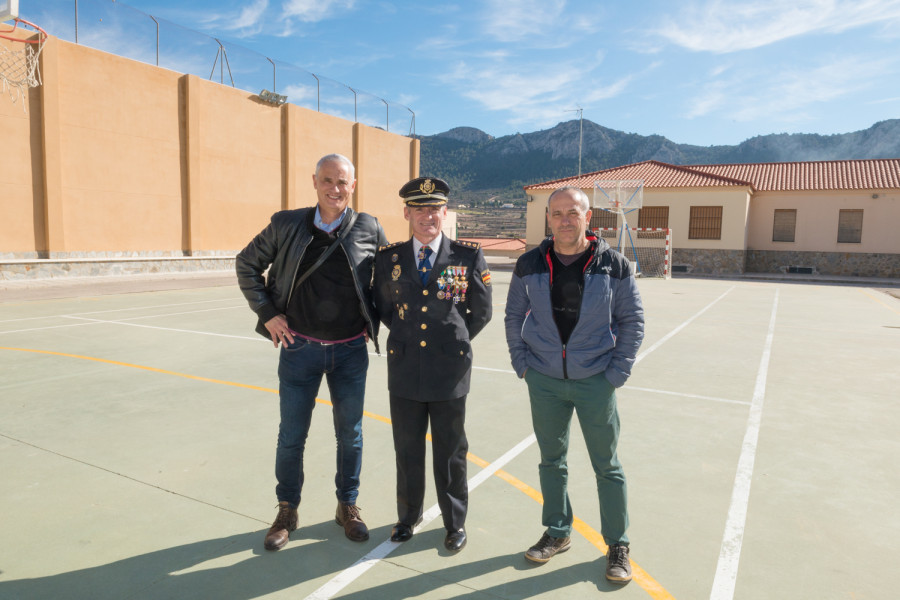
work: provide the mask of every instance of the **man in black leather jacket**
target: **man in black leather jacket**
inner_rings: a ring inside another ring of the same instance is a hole
[[[259,319],[256,331],[282,348],[279,361],[280,421],[276,458],[278,514],[265,539],[266,550],[282,549],[298,525],[298,508],[304,479],[303,455],[317,394],[324,374],[329,388],[334,417],[337,452],[336,493],[337,499],[336,522],[344,527],[346,536],[353,541],[366,541],[370,535],[356,504],[362,456],[362,422],[365,384],[368,365],[367,339],[372,339],[378,352],[377,337],[379,322],[374,309],[371,286],[375,251],[387,241],[377,218],[351,210],[349,203],[356,185],[354,165],[343,155],[331,154],[319,160],[312,180],[318,199],[317,207],[281,211],[272,216],[271,223],[236,256],[236,268],[239,286]]]

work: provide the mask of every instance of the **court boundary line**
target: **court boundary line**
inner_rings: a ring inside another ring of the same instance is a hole
[[[764,400],[778,307],[780,290],[776,286],[770,319],[760,362],[746,429],[739,458],[724,532],[711,593],[710,600],[731,600],[734,596],[744,533],[748,511],[750,491],[761,423]]]
[[[179,303],[173,303],[139,307],[111,309],[105,310],[78,312],[74,313],[56,314],[33,317],[26,317],[15,319],[10,319],[0,320],[0,323],[47,319],[59,318],[64,316],[77,315],[85,315],[142,310],[153,308],[165,308],[175,306],[183,306],[199,304],[205,304],[217,302],[234,301],[236,298],[225,298],[227,299],[210,300]],[[246,304],[240,304],[239,307],[244,307]]]

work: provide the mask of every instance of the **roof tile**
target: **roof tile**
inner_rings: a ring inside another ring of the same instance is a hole
[[[874,189],[900,189],[900,159],[872,159],[804,162],[698,165],[677,166],[657,161],[646,161],[572,177],[524,186],[525,190],[555,189],[564,185],[571,185],[583,188],[592,188],[596,181],[607,179],[643,179],[646,188],[748,186],[758,191],[851,190]]]

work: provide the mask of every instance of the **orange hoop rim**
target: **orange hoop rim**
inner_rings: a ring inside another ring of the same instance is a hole
[[[39,26],[27,20],[18,17],[11,20],[14,23],[11,29],[4,31],[0,29],[0,38],[23,43],[36,44],[43,43],[48,37],[47,32]],[[26,25],[34,29],[41,34],[40,38],[36,40],[22,39],[8,35],[14,32],[18,29],[19,24]]]

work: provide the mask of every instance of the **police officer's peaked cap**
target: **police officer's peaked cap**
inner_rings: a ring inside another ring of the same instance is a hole
[[[400,189],[399,194],[401,198],[407,206],[442,206],[447,204],[450,189],[448,184],[441,179],[432,177],[419,177],[408,182]]]

